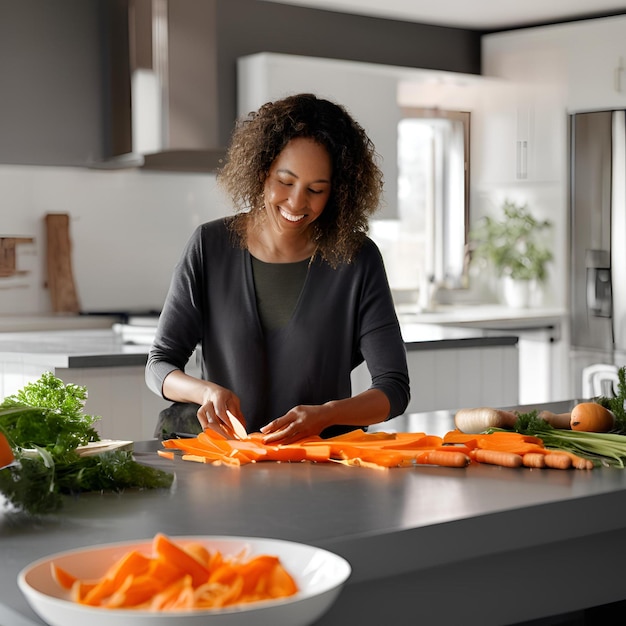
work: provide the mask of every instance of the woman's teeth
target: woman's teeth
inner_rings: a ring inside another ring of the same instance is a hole
[[[288,213],[284,211],[280,210],[280,214],[286,219],[291,222],[297,222],[304,218],[304,215],[295,216]]]

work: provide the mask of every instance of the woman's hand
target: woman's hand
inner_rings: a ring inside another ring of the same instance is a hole
[[[263,442],[268,444],[273,443],[288,444],[307,437],[319,435],[324,429],[332,424],[329,407],[325,405],[300,405],[293,408],[284,415],[272,421],[260,429],[263,436]]]
[[[369,389],[353,397],[339,400],[330,401],[320,405],[300,405],[293,408],[284,415],[274,420],[260,429],[262,434],[264,443],[277,443],[284,444],[291,443],[303,438],[322,434],[323,430],[330,426],[339,424],[362,428],[383,421],[389,416],[390,404],[388,398],[380,389]]]
[[[196,378],[188,375],[181,370],[173,370],[166,377],[163,383],[163,396],[170,400],[180,402],[190,402],[200,405],[197,411],[197,417],[202,429],[211,428],[228,437],[232,437],[233,430],[229,413],[238,419],[245,428],[246,422],[241,412],[239,397],[230,390],[214,383]]]
[[[198,419],[203,429],[208,428],[217,429],[224,434],[231,437],[233,431],[229,413],[239,420],[245,427],[246,422],[241,412],[240,403],[238,396],[228,389],[213,383],[202,381],[206,384],[202,396],[202,402],[200,407],[197,412]]]

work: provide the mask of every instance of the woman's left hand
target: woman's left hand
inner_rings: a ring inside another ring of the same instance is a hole
[[[324,429],[332,424],[329,409],[323,405],[298,405],[290,410],[284,415],[272,421],[259,430],[264,435],[263,442],[269,444],[288,444],[307,437],[319,435]]]

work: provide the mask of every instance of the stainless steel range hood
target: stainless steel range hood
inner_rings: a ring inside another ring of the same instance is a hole
[[[213,172],[221,164],[226,150],[219,145],[218,109],[217,104],[216,0],[115,0],[108,4],[109,89],[110,95],[107,156],[104,161],[92,165],[104,169],[138,167],[146,169],[193,172]]]

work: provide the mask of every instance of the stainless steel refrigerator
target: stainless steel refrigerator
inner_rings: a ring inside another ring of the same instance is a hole
[[[570,306],[571,382],[576,397],[581,398],[583,367],[595,363],[612,363],[619,366],[626,365],[626,112],[621,110],[578,113],[570,115]]]

